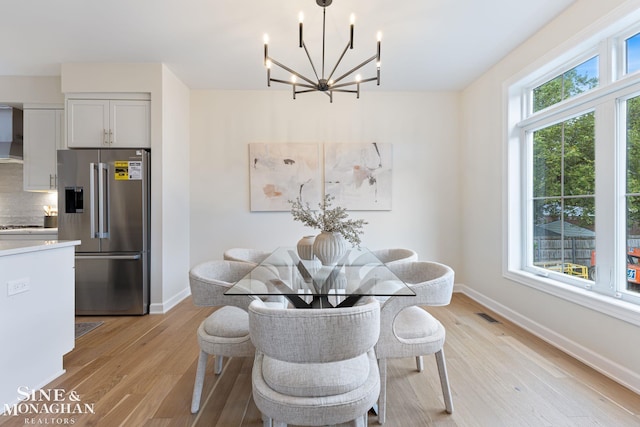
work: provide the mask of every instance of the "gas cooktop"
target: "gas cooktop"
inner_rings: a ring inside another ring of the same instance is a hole
[[[0,230],[11,230],[16,229],[35,228],[43,228],[43,226],[35,225],[0,225]]]

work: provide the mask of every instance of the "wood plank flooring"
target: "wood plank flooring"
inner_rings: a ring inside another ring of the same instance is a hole
[[[434,357],[425,358],[425,372],[416,372],[414,359],[397,359],[389,362],[387,427],[442,426],[452,427],[577,426],[640,426],[640,396],[623,387],[487,310],[463,295],[456,293],[450,306],[429,309],[447,328],[445,351],[454,402],[454,414],[445,414]],[[32,425],[119,426],[149,427],[172,426],[262,426],[261,417],[251,398],[251,358],[227,359],[221,376],[214,375],[211,357],[208,365],[200,412],[194,416],[189,412],[198,351],[195,333],[198,325],[212,310],[196,308],[188,298],[167,314],[136,317],[81,317],[78,321],[104,320],[104,324],[76,341],[76,348],[65,357],[64,364],[67,372],[46,387],[76,391],[83,404],[93,404],[95,414],[72,415],[32,414],[21,416],[0,416],[1,427]],[[475,313],[485,312],[500,322],[491,323]],[[377,425],[376,416],[370,413],[369,424]]]

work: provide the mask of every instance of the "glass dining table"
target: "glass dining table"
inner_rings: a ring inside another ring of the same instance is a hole
[[[295,308],[325,308],[353,306],[360,298],[368,296],[386,297],[391,296],[415,296],[414,291],[391,271],[388,267],[365,248],[351,248],[335,265],[322,265],[318,259],[308,260],[300,259],[295,247],[280,247],[273,252],[250,272],[226,291],[224,295],[252,295],[262,297],[285,296]]]

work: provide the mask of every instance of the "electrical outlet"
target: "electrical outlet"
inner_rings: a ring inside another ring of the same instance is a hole
[[[29,278],[22,278],[14,280],[7,282],[7,292],[8,296],[10,296],[24,292],[29,291],[30,289],[30,282]]]

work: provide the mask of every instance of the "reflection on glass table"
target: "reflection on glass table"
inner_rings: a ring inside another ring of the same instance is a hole
[[[295,248],[282,247],[277,249],[243,278],[226,291],[225,295],[244,295],[267,296],[281,295],[287,297],[296,308],[316,308],[353,306],[362,296],[415,296],[414,292],[385,265],[368,250],[363,248],[351,248],[336,265],[322,265],[319,260],[300,260]]]

